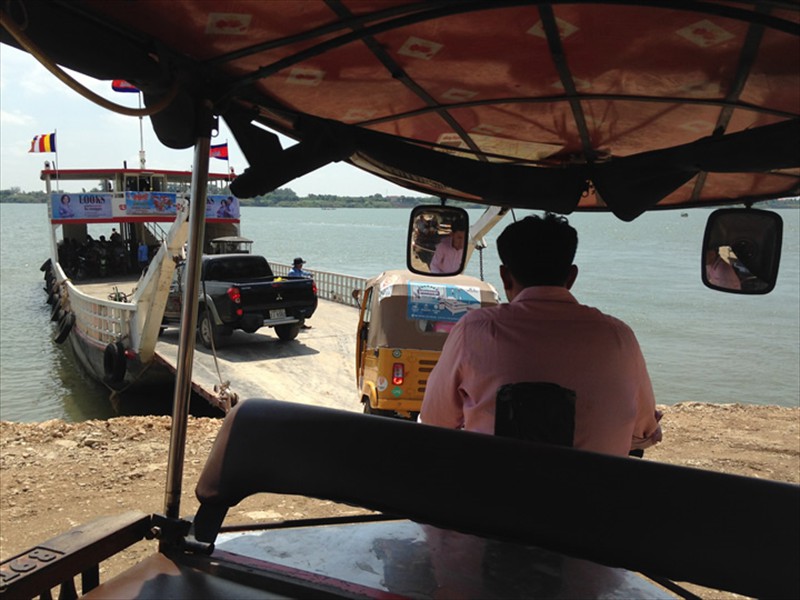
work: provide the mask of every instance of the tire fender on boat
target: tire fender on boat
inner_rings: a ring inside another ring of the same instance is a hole
[[[47,290],[48,295],[47,302],[50,306],[60,301],[60,297],[59,288],[56,286],[47,286],[51,289]]]
[[[126,372],[127,364],[127,359],[125,355],[125,346],[120,342],[112,342],[107,345],[104,352],[104,369],[105,377],[108,382],[117,383],[123,381]]]
[[[59,344],[63,343],[67,338],[75,322],[75,317],[73,313],[69,312],[64,314],[64,315],[59,322],[58,328],[58,332],[55,337],[55,342]]]
[[[51,321],[55,322],[60,321],[63,316],[62,306],[60,299],[52,304],[51,317]]]

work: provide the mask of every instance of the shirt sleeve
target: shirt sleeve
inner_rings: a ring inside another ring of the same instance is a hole
[[[444,254],[442,251],[442,244],[445,242],[440,242],[437,246],[432,259],[430,265],[431,272],[436,273],[440,273],[444,271],[443,264]]]
[[[646,442],[660,427],[655,415],[656,411],[654,392],[645,361],[637,342],[637,358],[636,365],[638,380],[638,387],[636,396],[637,406],[637,414],[633,432],[632,447],[644,447],[652,445],[655,441]]]
[[[459,389],[461,378],[460,366],[462,362],[463,350],[463,321],[456,324],[449,334],[437,363],[428,379],[420,415],[420,422],[454,429],[462,428],[464,424],[463,403]]]

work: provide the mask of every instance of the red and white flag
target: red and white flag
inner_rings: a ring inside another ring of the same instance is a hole
[[[223,143],[225,144],[213,145],[210,146],[210,152],[209,156],[213,158],[228,160],[229,157],[228,152],[228,143]]]
[[[141,90],[124,80],[112,80],[112,89],[117,92],[137,93]]]

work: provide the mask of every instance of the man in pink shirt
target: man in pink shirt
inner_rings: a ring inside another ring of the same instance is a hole
[[[576,392],[573,447],[625,457],[633,449],[650,447],[661,440],[660,413],[656,411],[653,390],[643,357],[634,333],[625,323],[594,308],[579,304],[569,291],[579,272],[573,261],[577,245],[577,233],[563,217],[548,213],[543,218],[531,216],[508,226],[496,241],[501,262],[500,273],[509,303],[470,311],[455,326],[449,335],[439,360],[428,381],[420,416],[422,423],[494,434],[496,393],[503,384],[523,382],[550,382]]]
[[[466,234],[465,230],[461,229],[455,229],[452,233],[438,243],[430,267],[432,273],[446,273],[453,274],[460,270]]]

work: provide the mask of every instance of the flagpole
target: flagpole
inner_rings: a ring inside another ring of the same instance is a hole
[[[55,142],[55,147],[54,152],[55,156],[54,163],[54,167],[56,175],[56,182],[57,190],[60,190],[59,172],[58,163],[58,142],[57,129],[54,129],[53,138]]]
[[[145,153],[143,142],[143,116],[139,116],[140,142],[139,160],[140,164],[140,169],[144,170],[146,162]],[[141,111],[142,105],[142,92],[139,90],[137,94],[139,108]]]
[[[229,155],[230,151],[229,150],[228,140],[227,137],[225,141],[226,151],[226,158],[227,176],[229,183],[229,187],[232,180],[230,165]]]

